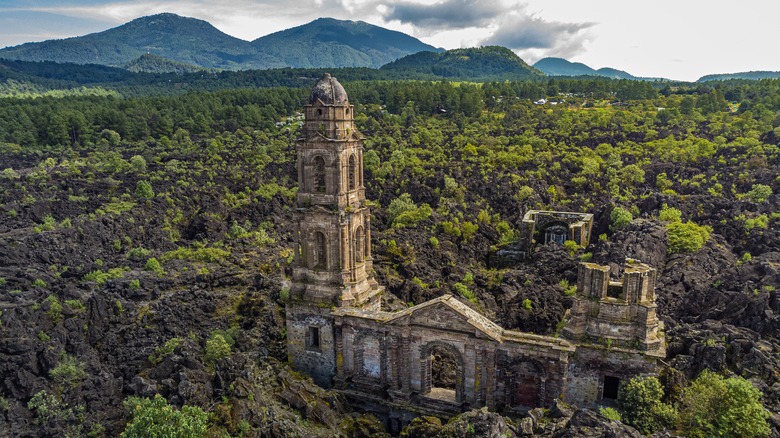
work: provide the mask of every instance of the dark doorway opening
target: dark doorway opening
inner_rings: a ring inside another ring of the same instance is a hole
[[[601,397],[604,399],[617,400],[618,394],[620,383],[620,379],[616,377],[612,376],[604,376],[603,396]]]

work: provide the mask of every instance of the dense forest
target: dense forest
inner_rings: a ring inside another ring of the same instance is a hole
[[[634,382],[639,399],[625,399],[613,410],[539,413],[534,421],[475,411],[444,424],[428,418],[413,422],[403,436],[477,436],[494,426],[517,430],[530,421],[532,434],[554,436],[621,436],[665,430],[688,436],[776,436],[780,420],[780,147],[780,80],[677,84],[591,78],[464,83],[388,80],[381,71],[346,69],[334,71],[349,93],[364,140],[367,195],[372,205],[372,241],[378,280],[388,288],[387,305],[400,308],[451,292],[504,327],[554,336],[571,301],[578,262],[586,260],[618,266],[629,256],[659,269],[658,312],[666,326],[669,354],[660,377]],[[144,425],[165,423],[198,436],[386,436],[382,424],[369,415],[357,415],[337,394],[316,387],[286,366],[284,304],[289,292],[292,208],[296,192],[295,147],[305,101],[317,71],[214,73],[200,89],[168,94],[139,86],[130,94],[100,84],[106,95],[49,95],[30,89],[30,97],[0,98],[0,430],[19,436],[145,436]],[[523,213],[530,208],[594,212],[596,224],[590,245],[542,246],[526,263],[500,268],[491,262],[496,250],[516,240]]]

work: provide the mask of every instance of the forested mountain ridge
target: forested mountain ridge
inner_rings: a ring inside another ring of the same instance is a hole
[[[644,78],[635,76],[625,71],[613,68],[606,67],[595,69],[585,64],[577,62],[572,62],[562,58],[550,57],[539,60],[532,66],[550,76],[596,76],[617,79],[646,80],[664,80],[661,78]]]
[[[50,61],[83,64],[89,63],[121,67],[146,54],[156,55],[174,61],[206,69],[241,70],[292,67],[378,67],[397,58],[422,50],[439,50],[410,36],[362,22],[320,19],[310,23],[263,37],[251,42],[232,37],[220,31],[206,21],[165,13],[139,18],[112,29],[79,37],[25,44],[0,49],[0,58],[29,61]]]
[[[749,72],[744,72],[721,74],[712,74],[703,76],[696,81],[699,82],[703,82],[721,80],[734,80],[732,79],[747,80],[776,79],[780,77],[780,71],[751,71]]]
[[[289,67],[312,68],[331,66],[344,67],[369,67],[376,68],[409,54],[424,51],[442,51],[408,35],[376,26],[360,21],[348,21],[329,18],[320,18],[308,24],[288,29],[264,36],[253,41],[252,45],[261,52],[282,59]]]
[[[469,48],[448,50],[440,53],[434,52],[421,52],[407,56],[382,66],[380,70],[433,75],[450,79],[489,80],[509,80],[526,79],[544,76],[542,72],[530,66],[509,49],[498,46],[488,46],[477,48]]]

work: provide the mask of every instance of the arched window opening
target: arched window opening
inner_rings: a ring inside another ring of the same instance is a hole
[[[361,263],[364,259],[365,243],[365,236],[363,227],[358,227],[356,231],[355,246],[355,259],[357,263]]]
[[[562,245],[567,239],[568,235],[568,229],[564,225],[560,224],[556,224],[550,226],[545,229],[544,238],[544,244],[554,243]]]
[[[356,187],[356,175],[357,169],[355,157],[354,155],[350,155],[348,162],[348,177],[349,181],[348,182],[349,190],[354,190]]]
[[[315,232],[315,238],[313,256],[313,262],[314,268],[319,269],[326,269],[327,265],[326,248],[326,240],[324,234],[321,232]]]
[[[325,162],[323,158],[318,156],[314,160],[314,172],[313,179],[315,192],[323,193],[326,192]]]

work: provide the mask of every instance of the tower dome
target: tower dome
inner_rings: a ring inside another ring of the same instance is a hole
[[[343,105],[348,104],[348,97],[346,91],[336,78],[331,76],[329,73],[325,73],[321,79],[313,87],[309,102],[311,104],[315,104],[318,100],[327,105]]]

